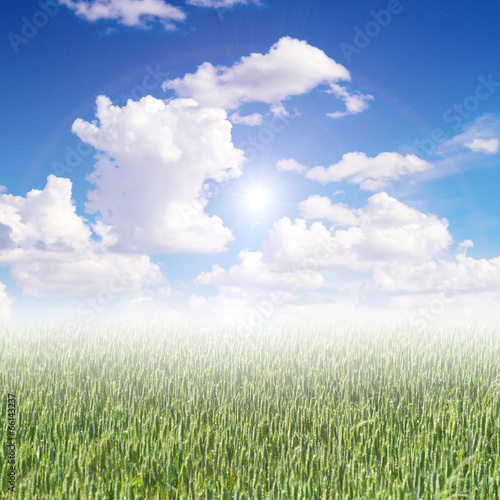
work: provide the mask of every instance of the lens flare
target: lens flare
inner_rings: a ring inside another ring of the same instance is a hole
[[[259,189],[255,189],[250,192],[247,196],[247,200],[250,206],[255,210],[261,210],[265,208],[269,205],[270,199],[269,193],[265,190],[260,188]]]

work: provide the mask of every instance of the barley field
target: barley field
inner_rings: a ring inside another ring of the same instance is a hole
[[[419,328],[393,323],[270,324],[241,336],[229,325],[197,325],[175,322],[138,325],[111,323],[66,329],[63,325],[5,324],[0,327],[0,373],[2,396],[2,441],[6,437],[8,392],[16,395],[16,492],[7,492],[7,445],[2,444],[1,498],[124,499],[446,499],[451,498],[498,499],[500,495],[500,327],[492,323],[457,323]]]

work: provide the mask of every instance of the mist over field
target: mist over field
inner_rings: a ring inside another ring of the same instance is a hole
[[[17,394],[19,406],[18,421],[19,482],[15,498],[385,498],[498,498],[500,463],[500,332],[496,323],[458,323],[426,328],[408,328],[398,322],[281,323],[256,330],[244,339],[228,326],[161,322],[138,324],[110,323],[69,330],[55,324],[2,327],[0,336],[2,385]],[[6,477],[6,462],[1,465],[2,478]]]

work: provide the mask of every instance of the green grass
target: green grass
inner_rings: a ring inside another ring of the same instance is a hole
[[[16,393],[18,403],[17,493],[7,493],[6,445],[2,445],[0,487],[5,498],[121,499],[136,498],[250,498],[425,499],[450,498],[499,499],[500,478],[500,394],[497,377],[500,372],[500,328],[492,324],[431,327],[424,331],[399,325],[332,324],[328,326],[274,325],[241,339],[228,326],[197,328],[189,325],[97,326],[70,332],[55,326],[2,326],[0,332],[0,379],[3,390],[2,413],[2,441],[6,435],[7,393]]]

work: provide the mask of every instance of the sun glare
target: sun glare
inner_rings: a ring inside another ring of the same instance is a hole
[[[263,189],[259,188],[253,190],[248,194],[247,199],[249,204],[253,209],[257,210],[261,210],[267,207],[270,201],[269,193]]]

